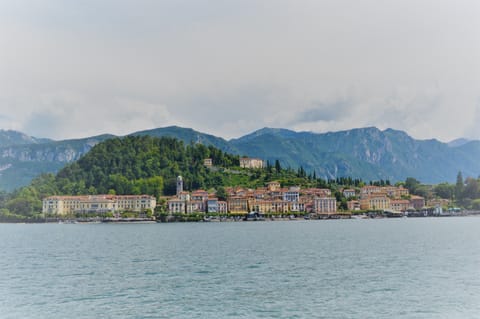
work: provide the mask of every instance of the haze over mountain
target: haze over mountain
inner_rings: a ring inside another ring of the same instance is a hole
[[[236,139],[228,140],[188,128],[171,126],[163,128],[136,132],[129,135],[169,136],[177,138],[186,143],[200,143],[214,146],[230,153],[260,158],[274,162],[277,158],[284,167],[296,168],[301,166],[306,170],[311,172],[315,171],[317,176],[328,178],[347,176],[369,180],[388,179],[394,182],[412,176],[426,183],[453,182],[459,170],[465,175],[477,177],[480,173],[480,141],[465,141],[457,145],[436,140],[415,140],[403,131],[390,129],[382,130],[372,127],[325,133],[298,132],[276,128],[264,128]],[[19,132],[11,131],[0,131],[0,189],[11,190],[29,183],[32,178],[44,172],[56,172],[67,163],[77,160],[96,144],[114,136],[104,135],[81,139],[58,141],[29,137]]]

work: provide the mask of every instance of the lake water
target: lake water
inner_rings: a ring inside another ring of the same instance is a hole
[[[35,224],[0,224],[0,318],[256,318],[480,318],[480,217],[448,218],[263,222],[163,224],[98,224],[82,225]]]

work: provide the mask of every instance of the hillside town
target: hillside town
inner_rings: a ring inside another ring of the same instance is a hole
[[[43,199],[43,214],[62,216],[80,214],[108,214],[113,217],[120,217],[122,212],[135,212],[145,217],[145,211],[154,212],[160,208],[170,215],[205,213],[216,215],[257,213],[264,215],[309,215],[318,217],[349,216],[357,211],[387,211],[393,214],[426,209],[426,203],[423,197],[411,195],[407,189],[401,186],[376,186],[368,185],[357,189],[349,188],[341,189],[342,196],[347,199],[348,210],[339,210],[339,204],[329,188],[303,188],[296,186],[284,187],[277,181],[271,181],[263,187],[252,189],[241,187],[225,187],[226,200],[220,200],[215,192],[209,192],[201,189],[192,191],[185,191],[183,178],[179,175],[176,180],[176,195],[162,198],[164,205],[162,209],[154,196],[145,195],[96,195],[74,196],[53,196]],[[427,203],[432,209],[441,210],[442,206],[449,204],[443,201],[439,200]]]
[[[292,214],[337,215],[343,213],[349,213],[357,211],[366,211],[370,210],[377,211],[406,212],[410,210],[420,210],[426,208],[426,203],[424,197],[410,195],[408,189],[395,186],[363,186],[358,192],[354,189],[342,189],[342,195],[348,199],[348,212],[339,212],[337,200],[332,194],[330,189],[322,188],[302,188],[297,186],[283,187],[276,181],[269,182],[265,187],[250,189],[239,187],[226,187],[227,196],[226,201],[219,200],[214,193],[210,194],[204,190],[196,190],[192,192],[183,191],[183,181],[181,175],[177,179],[177,194],[167,199],[167,211],[172,214],[185,213],[198,213],[203,212],[224,214],[229,213],[240,213],[255,212],[265,214]],[[441,209],[441,205],[449,203],[431,202],[436,209]]]
[[[434,212],[436,216],[443,214],[442,207],[449,206],[449,201],[445,199],[432,200],[427,203],[423,197],[410,194],[408,189],[401,186],[383,186],[367,185],[357,188],[346,188],[340,189],[340,196],[346,200],[346,209],[339,209],[340,204],[330,188],[302,188],[298,186],[283,187],[279,181],[272,181],[263,186],[254,189],[237,186],[225,188],[225,198],[220,199],[215,190],[211,191],[200,189],[189,191],[185,190],[183,177],[179,175],[176,179],[176,194],[172,196],[165,196],[158,201],[154,196],[146,195],[94,195],[72,196],[51,196],[43,199],[42,213],[52,216],[83,215],[106,215],[117,218],[123,217],[122,213],[128,212],[135,213],[137,217],[147,217],[146,212],[159,212],[172,216],[195,214],[222,215],[232,214],[237,215],[252,213],[274,216],[308,216],[320,218],[347,218],[358,212],[386,212],[391,216],[417,215],[420,210]],[[264,168],[264,163],[261,159],[244,157],[240,159],[240,168],[253,169]],[[204,166],[212,168],[212,160],[208,158],[204,160]]]

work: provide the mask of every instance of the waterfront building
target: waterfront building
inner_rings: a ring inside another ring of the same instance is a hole
[[[289,202],[289,211],[292,212],[306,212],[306,204],[307,203],[298,201],[296,202]]]
[[[206,211],[206,201],[198,200],[191,200],[189,192],[182,192],[179,197],[173,197],[167,201],[167,206],[168,212],[173,214],[180,213],[201,213]]]
[[[168,212],[171,213],[185,213],[186,211],[186,201],[178,198],[173,198],[167,201]]]
[[[410,202],[414,209],[419,210],[425,207],[425,200],[423,197],[414,195],[411,195],[410,200]]]
[[[335,198],[333,197],[316,197],[314,201],[314,213],[335,213],[337,210],[337,203]]]
[[[287,213],[289,210],[289,202],[284,201],[280,200],[255,200],[252,204],[252,211],[254,211],[260,213]]]
[[[202,190],[198,190],[191,193],[187,192],[181,192],[179,196],[176,196],[167,200],[167,209],[170,214],[181,213],[204,213],[208,212],[213,213],[228,213],[228,205],[226,201],[220,201],[215,197],[209,196],[207,191]],[[243,211],[247,212],[245,202],[247,201],[245,197],[237,197],[241,200],[231,204],[234,209],[243,209]]]
[[[191,213],[204,213],[206,209],[204,201],[194,200],[190,201],[186,201],[185,203],[186,207],[186,212],[190,214]]]
[[[231,212],[248,212],[249,206],[249,204],[247,198],[238,196],[234,196],[236,197],[230,197],[227,199],[228,211]]]
[[[45,214],[53,214],[62,215],[67,214],[73,212],[75,208],[79,207],[78,199],[73,196],[52,196],[43,199],[42,204],[42,212]]]
[[[362,210],[387,210],[391,208],[391,205],[390,200],[387,196],[383,195],[371,195],[371,196],[364,198],[363,197],[360,201],[360,206]]]
[[[156,206],[156,201],[155,197],[148,195],[84,195],[82,196],[53,196],[42,199],[42,213],[47,214],[66,215],[80,213],[94,213],[121,212],[125,211],[136,212],[142,212],[149,209],[153,211]]]
[[[289,212],[289,202],[284,201],[280,200],[274,200],[272,201],[271,202],[271,212],[278,212],[285,213]]]
[[[210,213],[218,213],[219,211],[219,203],[218,198],[208,198],[207,203],[207,212]]]
[[[218,201],[218,212],[224,214],[228,212],[228,206],[226,201]]]
[[[405,211],[411,208],[412,208],[412,206],[409,200],[405,200],[399,199],[401,200],[391,200],[391,209],[395,211]]]

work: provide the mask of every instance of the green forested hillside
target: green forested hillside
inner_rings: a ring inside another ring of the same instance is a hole
[[[211,146],[206,146],[202,144],[192,144],[186,145],[177,139],[166,137],[158,138],[147,136],[130,136],[128,137],[111,139],[97,145],[87,154],[79,160],[61,170],[57,176],[57,182],[62,193],[74,194],[81,193],[93,193],[142,194],[150,194],[158,196],[162,194],[169,195],[175,193],[175,179],[179,174],[184,177],[186,187],[192,189],[212,187],[222,179],[219,173],[211,171],[203,165],[205,158],[212,158],[214,165],[228,168],[240,165],[238,156],[227,154]]]
[[[236,150],[230,146],[228,141],[220,137],[218,137],[208,134],[199,132],[194,130],[190,128],[184,128],[176,126],[170,126],[166,127],[141,131],[130,134],[128,136],[141,136],[164,137],[169,137],[178,139],[182,141],[187,144],[192,143],[198,144],[202,144],[208,146],[213,146],[224,151],[229,153],[236,154]]]

